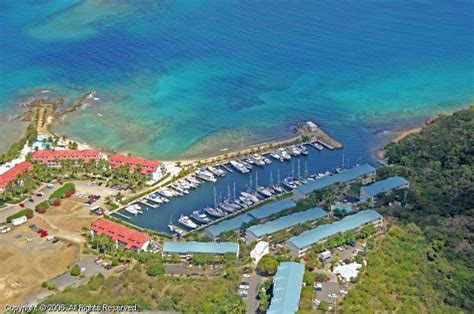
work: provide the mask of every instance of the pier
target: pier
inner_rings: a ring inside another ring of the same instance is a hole
[[[120,213],[121,212],[116,211],[114,212],[113,213],[121,217],[126,219],[131,220],[131,217],[125,215]]]
[[[229,167],[224,164],[221,164],[222,167],[228,171],[228,172],[233,173],[233,170],[229,168]]]
[[[333,147],[325,142],[321,140],[317,140],[318,143],[330,150],[334,150],[334,147]]]

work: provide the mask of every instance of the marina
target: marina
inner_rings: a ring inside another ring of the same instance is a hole
[[[115,218],[124,219],[129,223],[163,233],[181,235],[204,228],[215,222],[237,215],[249,208],[254,208],[263,202],[288,192],[302,184],[339,172],[345,168],[349,168],[359,163],[366,162],[368,158],[356,150],[350,151],[346,148],[338,150],[330,150],[327,146],[317,142],[313,142],[303,145],[296,145],[275,149],[263,155],[255,154],[238,159],[234,159],[223,164],[199,168],[196,172],[152,193],[112,214]]]

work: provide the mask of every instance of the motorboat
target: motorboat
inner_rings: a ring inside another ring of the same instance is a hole
[[[262,195],[265,197],[271,197],[272,195],[272,194],[269,190],[264,187],[257,187],[257,191]]]
[[[266,162],[264,163],[268,165],[272,163],[272,161],[268,158],[264,156],[263,159],[263,161]]]
[[[297,186],[293,180],[293,178],[289,177],[287,178],[285,178],[282,182],[282,184],[286,187],[291,190],[297,187]]]
[[[209,182],[216,182],[217,180],[212,173],[208,171],[204,168],[200,168],[197,172],[196,175],[197,177]]]
[[[285,192],[283,188],[281,186],[277,185],[273,185],[272,187],[274,191],[276,191],[278,193],[283,193]]]
[[[274,151],[270,153],[270,156],[275,159],[278,160],[282,160],[282,157],[277,153],[279,152]]]
[[[163,196],[166,197],[172,197],[174,196],[174,192],[173,194],[169,189],[165,188],[160,190],[159,189],[158,193]]]
[[[303,145],[302,145],[298,148],[300,148],[300,153],[305,156],[308,156],[309,154],[309,153],[305,146]]]
[[[196,210],[198,211],[193,211],[191,217],[200,223],[205,224],[207,224],[213,221],[207,217],[207,216],[203,210]]]
[[[187,227],[191,229],[196,229],[198,227],[196,223],[195,223],[187,216],[181,215],[178,221],[178,222]]]
[[[250,170],[253,169],[253,166],[249,163],[242,160],[239,160],[240,163],[246,168]]]
[[[253,154],[251,158],[254,160],[255,165],[260,166],[264,166],[266,165],[265,161],[264,161],[262,156],[258,154]]]
[[[291,158],[291,156],[287,153],[289,152],[286,152],[284,148],[279,148],[278,152],[281,157],[286,160],[290,160]]]
[[[312,143],[310,145],[319,151],[322,151],[324,148],[322,145],[316,142]]]
[[[212,173],[213,175],[218,176],[225,176],[225,171],[220,168],[218,168],[210,166],[208,167],[208,171]]]
[[[230,163],[236,170],[242,173],[248,173],[250,170],[242,164],[241,163],[237,161],[231,160]]]
[[[136,204],[131,204],[133,205],[130,205],[124,208],[124,210],[131,214],[137,216],[140,211],[140,206]]]

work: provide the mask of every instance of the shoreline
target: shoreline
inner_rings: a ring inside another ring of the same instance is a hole
[[[38,127],[38,134],[63,138],[64,135],[51,130],[51,126],[60,118],[82,107],[87,100],[96,96],[96,92],[92,91],[87,93],[70,103],[64,106],[64,101],[66,96],[59,96],[54,99],[35,99],[28,103],[21,103],[26,109],[12,118],[13,120],[32,123],[37,119],[37,115],[41,110],[45,110],[43,118],[44,120],[42,127]],[[220,151],[215,154],[203,155],[202,157],[190,158],[177,158],[168,160],[157,158],[162,162],[167,165],[175,166],[177,164],[184,166],[190,166],[196,164],[211,164],[229,159],[248,155],[252,153],[263,152],[267,152],[278,147],[292,145],[302,142],[306,134],[297,129],[293,130],[294,136],[248,145],[245,149],[232,149],[225,151]],[[385,161],[384,151],[384,147],[390,143],[399,141],[409,135],[420,132],[429,121],[435,119],[441,115],[450,115],[462,108],[470,107],[473,104],[468,104],[456,108],[452,108],[437,114],[432,117],[427,117],[425,121],[422,125],[410,126],[397,131],[393,131],[393,135],[388,142],[374,149],[376,159]],[[98,149],[105,153],[116,153],[125,154],[130,153],[125,151],[118,151],[102,147],[96,147],[87,143],[66,137],[70,141],[76,143],[79,149],[86,149],[91,148]],[[318,127],[319,134],[310,134],[313,138],[318,138],[334,146],[335,149],[342,148],[342,145],[324,131]],[[23,130],[22,135],[17,141],[25,135]]]

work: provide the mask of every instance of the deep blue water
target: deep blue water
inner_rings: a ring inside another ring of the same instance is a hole
[[[474,1],[459,0],[337,1],[118,1],[38,0],[34,1],[1,1],[0,6],[0,112],[3,116],[15,109],[18,102],[43,89],[49,89],[71,100],[94,89],[101,100],[91,101],[90,107],[71,115],[56,125],[55,129],[71,137],[97,146],[151,157],[169,159],[203,156],[225,147],[235,148],[243,143],[254,143],[289,135],[288,125],[301,120],[313,119],[346,145],[368,151],[384,137],[382,131],[421,121],[425,116],[473,103],[474,68],[473,53]]]

